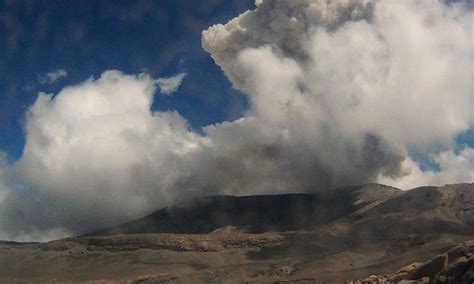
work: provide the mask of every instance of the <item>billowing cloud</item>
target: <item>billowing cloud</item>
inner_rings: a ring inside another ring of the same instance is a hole
[[[122,222],[150,211],[174,198],[174,193],[169,190],[182,173],[177,164],[181,157],[191,154],[201,143],[200,136],[189,131],[185,120],[175,112],[163,112],[151,113],[150,109],[156,82],[147,75],[129,76],[116,71],[106,71],[98,80],[90,79],[83,83],[65,88],[54,97],[44,93],[40,95],[27,114],[26,133],[26,143],[22,157],[13,168],[20,179],[19,184],[24,190],[19,192],[13,191],[4,201],[3,210],[8,211],[9,218],[0,218],[3,229],[18,235],[24,235],[33,231],[66,229],[72,233],[82,232],[108,224]]]
[[[58,81],[59,79],[67,77],[68,74],[66,70],[64,69],[58,69],[58,70],[50,72],[49,72],[43,76],[41,76],[39,80],[41,84],[52,84]]]
[[[187,73],[180,73],[170,77],[166,77],[157,79],[157,82],[160,89],[160,92],[166,95],[169,95],[177,91],[183,80],[187,75]]]
[[[339,171],[353,178],[358,164],[368,162],[369,168],[377,171],[381,179],[387,174],[395,179],[408,173],[407,162],[403,163],[403,170],[396,165],[407,158],[408,149],[439,152],[443,150],[451,152],[456,135],[473,125],[474,113],[472,86],[473,63],[472,22],[473,13],[461,3],[447,4],[437,1],[412,2],[408,1],[281,1],[267,0],[259,2],[257,10],[246,12],[225,25],[216,25],[203,32],[203,45],[237,88],[249,95],[252,103],[248,115],[285,133],[291,139],[305,141],[296,148],[315,156],[311,161],[320,161],[334,181],[330,185],[345,183],[350,179],[340,178]],[[379,151],[370,151],[370,157],[352,154],[366,147],[359,141],[368,135],[374,137],[384,145]],[[427,183],[443,183],[442,179],[432,180],[427,179]],[[357,181],[365,181],[362,174]]]
[[[246,12],[224,25],[216,25],[203,32],[203,46],[222,69],[236,88],[248,95],[250,107],[241,118],[204,127],[201,134],[189,129],[186,120],[176,112],[154,112],[150,110],[156,86],[164,93],[170,93],[178,87],[185,75],[166,83],[163,79],[155,80],[146,75],[126,75],[118,71],[106,71],[98,78],[65,88],[56,95],[40,94],[26,116],[26,143],[22,158],[13,165],[1,164],[0,171],[0,237],[21,239],[59,236],[82,233],[135,218],[177,199],[210,194],[245,194],[329,190],[334,187],[380,181],[408,188],[419,185],[459,182],[472,182],[474,169],[473,149],[468,147],[456,152],[455,137],[474,125],[474,111],[471,75],[473,71],[472,12],[461,4],[446,4],[434,1],[293,1],[259,0],[256,10]],[[432,157],[440,170],[422,170],[408,152],[417,151]]]

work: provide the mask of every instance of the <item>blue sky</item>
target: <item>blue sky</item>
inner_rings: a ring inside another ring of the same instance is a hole
[[[230,83],[209,55],[201,47],[201,31],[214,23],[223,23],[255,5],[253,0],[232,0],[193,1],[179,0],[144,1],[58,1],[0,1],[0,149],[6,152],[11,162],[21,157],[24,141],[24,112],[35,102],[38,92],[57,93],[65,86],[81,82],[92,76],[98,77],[104,70],[115,69],[131,74],[146,72],[156,78],[182,72],[189,73],[177,93],[171,96],[156,95],[153,110],[176,110],[185,117],[194,129],[212,123],[239,117],[247,106],[246,97],[230,87]],[[63,68],[69,74],[52,84],[41,84],[41,78],[46,74]]]

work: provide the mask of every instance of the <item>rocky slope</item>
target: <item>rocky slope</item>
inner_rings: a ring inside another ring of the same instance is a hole
[[[215,283],[267,283],[271,282],[338,283],[353,279],[362,279],[368,276],[400,279],[418,279],[428,275],[433,279],[464,276],[466,266],[472,266],[472,241],[454,249],[458,244],[474,239],[474,184],[451,185],[442,187],[423,187],[404,192],[397,189],[374,184],[360,187],[352,187],[315,195],[305,194],[236,197],[230,196],[218,196],[195,200],[160,210],[137,221],[84,236],[37,244],[0,243],[0,282],[27,283],[35,282],[108,281],[127,283],[194,283],[198,282]]]
[[[360,280],[362,282],[367,282],[375,284],[382,283],[396,283],[409,280],[416,280],[421,282],[440,283],[448,283],[469,284],[474,283],[474,241],[468,241],[457,246],[452,249],[429,260],[423,263],[416,262],[408,265],[396,271],[396,272],[383,275],[372,275]]]

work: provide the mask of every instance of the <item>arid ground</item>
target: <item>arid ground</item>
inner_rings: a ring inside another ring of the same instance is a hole
[[[474,244],[468,240],[474,240],[474,184],[463,184],[440,187],[424,187],[406,191],[375,184],[365,186],[346,188],[316,195],[300,194],[237,197],[229,196],[216,196],[184,202],[158,211],[141,219],[116,227],[81,236],[44,243],[0,243],[0,283],[17,283],[101,281],[149,283],[194,283],[199,282],[227,283],[312,282],[335,283],[365,278],[371,275],[375,279],[390,278],[394,281],[427,277],[431,279],[457,279],[457,283],[472,283]],[[446,253],[460,244],[455,253]]]

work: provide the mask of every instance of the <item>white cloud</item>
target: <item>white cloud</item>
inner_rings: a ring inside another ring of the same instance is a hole
[[[58,81],[59,79],[67,77],[68,74],[66,70],[64,69],[58,69],[58,70],[50,72],[49,72],[43,76],[41,76],[39,80],[41,84],[52,84]]]
[[[444,151],[438,154],[432,156],[433,161],[439,166],[439,170],[421,170],[419,165],[411,159],[409,157],[403,164],[403,168],[407,174],[400,178],[396,179],[384,177],[381,178],[380,182],[405,189],[409,189],[421,186],[433,185],[438,186],[448,184],[470,182],[474,182],[474,149],[467,147],[455,154],[453,151]]]
[[[157,82],[160,89],[160,92],[166,95],[169,95],[177,91],[183,80],[187,75],[186,73],[180,73],[170,77],[160,78],[157,79]]]
[[[27,114],[26,131],[26,143],[23,155],[14,168],[21,187],[28,189],[29,193],[24,195],[15,193],[5,200],[3,210],[22,213],[4,213],[10,218],[0,218],[0,226],[19,235],[45,230],[60,230],[64,228],[71,232],[82,232],[106,225],[119,223],[142,215],[166,203],[178,194],[171,191],[173,184],[182,173],[177,166],[183,156],[192,153],[201,144],[201,137],[188,130],[186,121],[176,112],[150,112],[156,82],[147,75],[129,76],[116,71],[106,71],[98,80],[90,79],[83,83],[65,88],[54,97],[43,93],[38,98]],[[29,224],[23,224],[19,219],[28,219]]]
[[[406,173],[397,169],[397,165],[405,156],[409,147],[437,154],[442,148],[451,151],[456,135],[470,128],[474,121],[474,103],[472,89],[473,62],[472,25],[473,12],[460,4],[446,4],[436,1],[411,2],[407,1],[284,1],[266,0],[260,1],[257,9],[243,14],[224,25],[216,25],[203,32],[203,46],[230,78],[235,87],[249,95],[251,107],[247,115],[263,123],[266,129],[274,129],[275,133],[284,133],[292,141],[290,147],[297,147],[308,155],[312,153],[330,174],[328,178],[348,183],[355,174],[359,175],[357,164],[366,164],[365,172],[375,170],[381,178]],[[383,142],[381,151],[369,153],[365,156],[356,153],[368,147],[362,140],[366,133],[377,137]],[[360,183],[368,176],[362,174],[359,178]]]
[[[458,153],[454,152],[454,137],[474,124],[474,109],[471,79],[473,47],[471,29],[472,11],[463,9],[460,5],[426,1],[289,1],[263,0],[254,11],[245,12],[225,25],[215,25],[203,33],[203,45],[237,88],[249,96],[250,107],[240,119],[207,126],[202,135],[188,129],[186,120],[176,112],[150,112],[156,84],[166,95],[176,90],[186,74],[155,80],[146,75],[126,75],[116,71],[105,71],[100,78],[65,88],[55,96],[41,93],[26,117],[26,144],[22,158],[13,166],[0,166],[0,184],[4,200],[0,207],[0,230],[11,237],[36,238],[40,232],[76,234],[125,221],[145,214],[175,199],[206,194],[245,194],[319,190],[380,180],[406,188],[422,184],[440,184],[452,182],[472,182],[474,149],[467,148]],[[440,171],[422,171],[407,153],[414,148],[429,153],[440,166]]]

